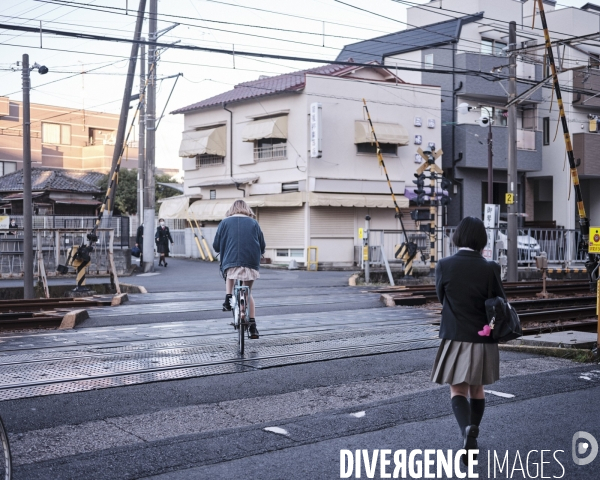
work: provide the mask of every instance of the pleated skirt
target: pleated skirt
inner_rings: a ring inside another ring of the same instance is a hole
[[[226,270],[226,277],[229,279],[239,280],[246,281],[251,281],[258,279],[260,275],[258,271],[251,268],[245,267],[233,267]]]
[[[499,352],[497,343],[479,343],[463,342],[452,340],[442,339],[432,370],[431,379],[434,383],[455,385],[465,382],[470,385],[491,385],[499,379]]]

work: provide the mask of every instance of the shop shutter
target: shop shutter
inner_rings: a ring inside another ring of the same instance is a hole
[[[311,238],[354,238],[355,214],[355,209],[342,207],[313,207],[310,212],[311,226]]]
[[[304,209],[301,207],[288,208],[262,207],[257,209],[257,219],[264,235],[267,248],[304,248]]]

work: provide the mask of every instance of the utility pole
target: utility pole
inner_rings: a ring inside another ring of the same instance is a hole
[[[30,93],[30,76],[29,59],[28,54],[23,54],[22,61],[22,79],[23,101],[23,215],[24,237],[23,245],[24,277],[24,299],[34,299],[33,284],[33,234],[32,203],[31,153]]]
[[[137,17],[134,36],[134,40],[132,44],[126,81],[121,108],[115,144],[114,148],[110,175],[109,179],[113,177],[119,158],[123,151],[126,126],[128,116],[135,73],[140,38],[143,24],[146,0],[140,0]],[[106,218],[109,222],[113,212],[116,188],[112,188],[110,202],[107,207]]]
[[[509,57],[509,75],[508,90],[509,96],[508,101],[510,105],[508,112],[508,159],[507,182],[507,203],[508,208],[507,231],[507,282],[518,282],[518,273],[517,224],[517,209],[518,205],[517,184],[518,180],[517,173],[517,132],[516,105],[513,101],[516,97],[516,57],[515,53],[516,45],[516,22],[512,20],[509,24],[509,43],[508,47]]]
[[[150,272],[154,270],[154,243],[155,221],[155,136],[156,114],[156,66],[157,14],[157,0],[150,0],[149,17],[149,33],[148,66],[148,75],[146,121],[146,144],[144,198],[144,245],[142,251],[146,252],[144,256],[144,272]]]
[[[143,222],[144,195],[145,171],[145,117],[146,113],[145,104],[145,91],[146,73],[145,69],[146,65],[145,45],[141,44],[140,65],[140,90],[139,92],[141,104],[139,114],[139,128],[138,151],[138,222],[140,226]],[[144,36],[140,40],[145,41]],[[144,245],[140,245],[140,249],[142,249]]]

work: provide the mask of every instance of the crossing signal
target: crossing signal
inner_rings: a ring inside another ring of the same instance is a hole
[[[441,177],[441,189],[442,191],[440,197],[440,203],[443,207],[447,205],[451,202],[452,198],[448,195],[444,193],[444,192],[448,191],[449,193],[451,187],[453,186],[453,181],[446,177]]]
[[[431,214],[429,210],[423,210],[415,209],[410,212],[411,219],[415,221],[429,221],[431,218]]]

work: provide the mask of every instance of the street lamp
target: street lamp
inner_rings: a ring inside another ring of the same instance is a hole
[[[33,290],[33,239],[32,198],[31,157],[31,148],[30,95],[30,71],[36,69],[42,75],[48,73],[48,67],[35,63],[30,68],[29,63],[29,56],[23,53],[22,62],[23,117],[23,216],[24,238],[23,246],[24,280],[24,299],[32,299],[34,295]]]
[[[493,141],[492,129],[493,121],[491,113],[487,107],[481,106],[480,108],[486,110],[486,115],[482,115],[476,122],[483,128],[488,128],[488,136],[487,140],[488,148],[488,187],[487,204],[493,204],[493,153],[492,149]],[[467,103],[461,103],[457,108],[458,113],[462,114],[466,114],[474,108]]]

